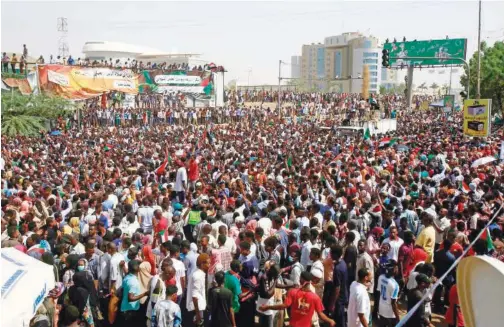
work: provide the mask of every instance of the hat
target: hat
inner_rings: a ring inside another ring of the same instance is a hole
[[[321,269],[317,268],[315,269],[313,269],[310,271],[313,277],[317,278],[321,278],[323,277],[323,273]]]
[[[175,203],[173,206],[173,208],[177,211],[181,211],[183,209],[183,205],[180,203]]]
[[[430,284],[432,282],[430,278],[426,275],[422,273],[419,273],[415,278],[417,284],[424,283]]]

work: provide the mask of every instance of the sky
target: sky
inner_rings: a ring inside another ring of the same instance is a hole
[[[354,1],[308,2],[265,2],[253,1],[213,2],[196,2],[98,1],[63,1],[1,1],[1,51],[22,52],[22,44],[27,44],[30,56],[37,57],[42,54],[47,60],[50,54],[57,55],[60,34],[57,30],[57,17],[65,17],[68,21],[68,43],[70,52],[75,58],[83,56],[81,50],[86,41],[115,41],[155,48],[165,51],[201,53],[201,58],[223,66],[227,69],[226,81],[237,78],[239,85],[251,85],[274,84],[278,82],[278,61],[290,62],[291,55],[300,55],[302,44],[323,42],[324,37],[356,31],[375,36],[381,40],[405,37],[410,40],[422,40],[452,38],[468,38],[467,57],[471,57],[477,46],[478,1]],[[482,4],[482,28],[481,39],[491,43],[504,40],[504,1],[487,1]],[[449,84],[449,69],[438,69],[433,74],[424,69],[414,73],[414,84],[428,83]],[[290,66],[282,64],[282,77],[290,77]],[[454,88],[459,87],[459,73],[454,73],[452,79]],[[401,80],[405,72],[400,74]]]

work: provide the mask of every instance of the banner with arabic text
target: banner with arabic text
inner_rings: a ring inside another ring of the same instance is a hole
[[[93,68],[57,65],[44,65],[38,67],[39,71],[40,86],[41,90],[50,93],[70,99],[85,99],[98,96],[106,92],[117,91],[129,94],[138,94],[138,75],[127,69]]]

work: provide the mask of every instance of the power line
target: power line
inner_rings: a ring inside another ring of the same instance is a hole
[[[439,286],[452,270],[456,268],[459,262],[466,256],[469,251],[480,238],[497,217],[499,213],[504,207],[504,203],[503,203],[488,222],[485,227],[485,228],[480,231],[477,236],[464,251],[456,260],[452,265],[445,273],[441,278],[440,277],[423,296],[419,302],[403,317],[395,327],[403,327],[404,325],[418,309],[429,296],[429,295],[433,293],[435,289]],[[488,234],[487,237],[491,237]]]

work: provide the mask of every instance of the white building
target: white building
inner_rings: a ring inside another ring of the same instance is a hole
[[[199,65],[203,65],[209,62],[199,58],[199,54],[168,52],[162,51],[158,49],[147,47],[116,42],[100,41],[91,41],[85,43],[82,50],[83,54],[92,61],[110,60],[111,58],[114,63],[118,59],[122,62],[130,61],[134,59],[146,63],[148,62],[155,63],[179,64],[186,63],[190,66]]]
[[[291,78],[300,78],[301,76],[301,70],[302,60],[302,56],[291,56]]]

